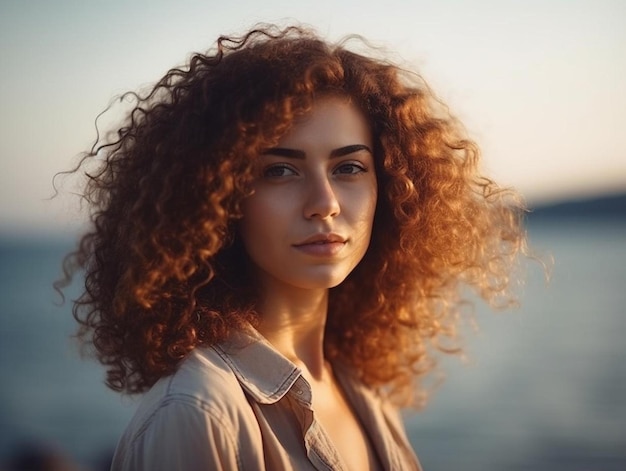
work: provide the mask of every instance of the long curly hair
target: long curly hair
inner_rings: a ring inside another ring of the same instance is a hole
[[[147,93],[128,93],[121,98],[134,101],[120,128],[100,139],[71,172],[88,176],[83,195],[91,209],[91,228],[64,261],[64,277],[57,285],[66,286],[78,271],[85,271],[85,289],[73,305],[73,315],[80,324],[79,337],[94,348],[98,358],[107,368],[107,385],[116,391],[143,392],[161,377],[172,373],[180,362],[194,347],[215,345],[235,330],[258,321],[247,258],[236,233],[242,202],[250,194],[255,158],[289,131],[295,119],[309,112],[316,98],[330,93],[346,96],[361,109],[371,124],[379,192],[371,245],[364,258],[343,283],[331,289],[324,349],[328,358],[349,365],[368,386],[388,391],[399,404],[415,399],[421,378],[432,368],[438,351],[456,350],[455,336],[467,285],[494,307],[515,301],[511,280],[519,253],[524,251],[523,206],[517,194],[478,174],[479,149],[419,76],[386,61],[350,51],[347,41],[331,45],[306,28],[261,26],[240,37],[219,37],[215,48],[205,54],[193,54],[187,66],[172,69]]]

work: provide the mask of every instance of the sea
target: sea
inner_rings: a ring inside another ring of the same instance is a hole
[[[550,263],[549,278],[539,263],[529,262],[518,308],[496,313],[477,303],[474,319],[462,333],[463,354],[445,357],[430,384],[428,404],[421,410],[404,413],[407,434],[425,470],[503,471],[626,471],[626,221],[613,219],[583,220],[571,219],[530,223],[529,234],[534,251]],[[62,256],[73,247],[73,241],[41,238],[17,239],[3,238],[0,242],[0,471],[50,469],[97,471],[108,469],[112,451],[136,405],[135,399],[111,392],[103,385],[104,371],[93,359],[82,358],[73,335],[76,328],[68,301],[64,305],[51,285],[59,276]],[[75,285],[70,291],[70,297],[78,291]]]

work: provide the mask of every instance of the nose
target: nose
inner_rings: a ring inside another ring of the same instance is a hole
[[[340,212],[340,206],[339,201],[331,183],[326,175],[322,176],[311,178],[308,185],[306,199],[304,206],[304,216],[308,219],[315,219],[313,218],[326,219],[336,217]]]

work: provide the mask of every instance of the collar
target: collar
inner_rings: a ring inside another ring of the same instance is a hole
[[[282,355],[253,327],[249,326],[246,330],[233,332],[227,340],[213,347],[223,360],[227,363],[246,392],[256,401],[262,404],[273,404],[281,399],[301,376],[301,370]]]

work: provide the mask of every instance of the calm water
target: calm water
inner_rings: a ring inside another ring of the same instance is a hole
[[[551,252],[555,259],[551,283],[547,286],[538,267],[530,267],[522,309],[496,315],[478,308],[479,331],[466,333],[467,362],[454,358],[442,362],[447,378],[424,411],[407,416],[407,428],[412,442],[426,470],[537,470],[626,471],[626,224],[606,223],[585,224],[567,223],[530,227],[534,246]],[[11,244],[0,245],[0,468],[26,446],[42,446],[59,451],[87,469],[101,469],[134,407],[131,399],[122,399],[102,386],[103,370],[92,361],[81,361],[69,336],[75,328],[68,307],[56,307],[57,296],[49,285],[58,274],[59,260],[70,244]]]

